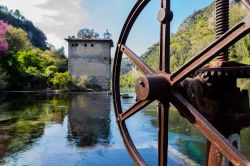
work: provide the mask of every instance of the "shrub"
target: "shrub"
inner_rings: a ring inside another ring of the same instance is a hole
[[[92,78],[90,80],[90,88],[94,90],[100,90],[103,88],[99,85],[98,80],[96,77],[97,76],[92,76]]]
[[[89,76],[83,75],[81,76],[80,77],[80,78],[77,83],[77,85],[78,87],[83,89],[84,88],[90,88],[91,87],[89,78],[87,77]]]
[[[70,89],[70,88],[73,84],[73,78],[71,77],[69,72],[60,73],[56,72],[54,77],[50,79],[50,81],[52,84],[52,88],[54,89],[58,89],[63,90]]]
[[[50,77],[55,73],[56,73],[58,69],[57,68],[55,65],[51,65],[47,67],[46,68],[44,74],[46,77]]]

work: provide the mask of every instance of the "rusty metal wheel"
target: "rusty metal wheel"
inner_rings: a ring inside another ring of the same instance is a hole
[[[115,56],[113,71],[112,87],[114,104],[117,121],[123,140],[128,150],[136,165],[147,165],[136,148],[126,126],[126,120],[157,99],[160,103],[158,110],[159,131],[158,134],[158,165],[162,166],[167,165],[168,139],[168,115],[169,103],[171,103],[177,108],[181,115],[185,117],[215,146],[235,165],[249,165],[248,160],[235,149],[224,136],[217,131],[208,121],[208,120],[201,115],[194,106],[190,104],[184,96],[179,92],[178,87],[180,83],[214,58],[223,50],[233,44],[247,34],[250,30],[250,15],[233,28],[228,31],[190,61],[174,73],[170,74],[169,66],[170,62],[170,23],[173,16],[170,10],[170,1],[165,0],[161,0],[161,8],[158,14],[158,19],[161,25],[160,44],[160,57],[159,72],[156,72],[152,69],[138,56],[126,46],[126,42],[131,29],[137,18],[150,0],[138,0],[137,2],[131,11],[123,27],[118,43]],[[142,72],[144,76],[138,78],[135,87],[136,94],[139,100],[130,108],[123,113],[120,98],[120,72],[122,56],[123,54],[127,55],[130,59]],[[249,7],[249,1],[245,0],[243,2]]]

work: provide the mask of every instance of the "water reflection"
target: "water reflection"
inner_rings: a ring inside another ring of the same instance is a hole
[[[0,165],[89,165],[93,166],[104,165],[114,166],[119,165],[134,165],[125,148],[117,126],[112,103],[112,97],[105,94],[85,93],[71,93],[57,94],[35,93],[9,93],[0,95]],[[195,128],[185,119],[180,117],[179,113],[171,106],[169,124],[169,142],[170,148],[169,157],[173,163],[180,162],[178,156],[185,156],[199,164],[203,165],[205,160],[205,140]],[[155,104],[152,104],[136,114],[129,120],[127,125],[136,145],[149,165],[157,165],[157,114]],[[250,160],[250,128],[241,131],[241,143],[242,151]],[[122,105],[126,110],[135,102],[133,98],[126,100],[122,100]]]
[[[8,95],[2,93],[0,103],[1,103],[0,108],[0,157],[2,158],[6,155],[15,153],[21,150],[29,148],[37,139],[43,135],[44,130],[46,122],[55,123],[62,123],[63,119],[67,112],[67,107],[62,108],[58,107],[62,104],[66,104],[68,102],[60,96],[50,96],[38,94],[32,94],[34,95],[23,93],[18,94],[10,93]],[[48,101],[48,103],[38,102],[42,100]]]
[[[109,144],[110,138],[110,96],[97,94],[77,94],[71,97],[68,115],[69,123],[69,135],[68,140],[76,142],[77,146],[84,147],[93,146],[98,143],[101,144]]]
[[[205,164],[205,145],[206,141],[198,131],[198,130],[189,123],[186,119],[181,117],[177,110],[172,106],[171,105],[169,112],[169,143],[171,151],[173,149],[177,150],[181,153],[182,157],[185,156],[192,159],[195,163],[203,165]],[[151,126],[156,129],[158,128],[158,124],[156,103],[155,103],[146,107],[143,112],[143,116],[150,117],[150,122]],[[175,155],[180,155],[178,154],[172,154]],[[154,132],[157,133],[157,131]]]

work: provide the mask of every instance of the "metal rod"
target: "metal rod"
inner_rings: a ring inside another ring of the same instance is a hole
[[[169,103],[168,102],[161,104],[162,103],[158,103],[158,121],[159,125],[158,134],[158,165],[161,166],[165,166],[167,165],[168,153],[168,121],[169,111],[168,113],[169,107]]]
[[[126,55],[128,56],[128,57],[135,65],[137,67],[146,75],[153,75],[155,73],[153,69],[149,66],[138,56],[131,50],[128,47],[124,45],[118,45],[118,47],[120,47],[122,52]]]
[[[125,121],[126,120],[141,110],[151,103],[151,101],[150,100],[142,101],[141,100],[137,102],[125,112],[122,114],[121,113],[117,120]]]
[[[250,9],[250,0],[241,0],[244,5],[248,8],[249,11]]]
[[[160,49],[159,70],[168,73],[170,73],[170,23],[173,17],[172,13],[170,9],[170,0],[161,0],[161,10],[160,10],[158,15],[158,19],[161,23],[160,30]],[[159,103],[158,108],[159,132],[158,130],[158,165],[161,166],[166,166],[167,164],[168,152],[168,121],[169,111],[168,113],[169,107],[169,102],[165,102],[162,104]]]
[[[223,34],[229,30],[229,0],[216,0],[216,38],[218,38],[222,36]],[[227,61],[228,59],[228,50],[226,47],[226,49],[222,51],[219,55],[217,59],[223,61]]]
[[[162,8],[165,13],[164,14],[165,20],[162,20],[161,22],[160,39],[160,65],[159,67],[160,71],[164,71],[168,73],[170,73],[170,23],[172,19],[172,14],[170,10],[170,0],[162,0],[161,3],[161,10]]]

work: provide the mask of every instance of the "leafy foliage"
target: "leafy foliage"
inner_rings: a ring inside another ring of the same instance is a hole
[[[55,72],[65,72],[67,69],[67,59],[64,55],[64,51],[63,47],[58,50],[53,50],[55,51],[49,50],[43,51],[38,48],[35,48],[29,40],[27,33],[23,30],[9,25],[8,31],[5,36],[9,46],[9,50],[6,56],[0,57],[0,73],[1,77],[0,84],[0,88],[2,88],[2,82],[6,86],[7,82],[7,88],[12,90],[27,89],[43,89],[51,86],[49,80],[54,77]]]
[[[92,39],[92,38],[96,39],[100,36],[99,35],[98,33],[93,30],[95,29],[91,29],[86,28],[79,30],[79,31],[77,35],[78,38]]]
[[[12,90],[29,89],[41,89],[53,87],[64,88],[68,86],[68,82],[64,80],[59,85],[55,85],[56,79],[60,79],[59,75],[66,78],[65,73],[68,67],[67,64],[67,59],[64,54],[64,48],[57,49],[50,43],[50,50],[47,49],[46,38],[42,31],[38,29],[17,10],[14,11],[10,10],[9,12],[8,7],[0,6],[0,53],[6,53],[7,56],[0,56],[0,88],[1,90],[5,88]],[[54,77],[54,82],[49,81]],[[8,22],[8,25],[2,21]],[[58,73],[62,73],[61,75]]]
[[[41,30],[34,26],[32,22],[28,20],[21,14],[19,10],[14,10],[16,11],[10,10],[5,6],[1,6],[0,4],[0,20],[2,20],[5,22],[6,22],[16,28],[20,28],[27,32],[28,36],[29,39],[33,46],[34,46],[41,49],[42,50],[46,50],[47,48],[46,41],[47,39],[45,35]]]
[[[9,50],[17,52],[19,51],[26,50],[30,50],[32,45],[29,40],[26,32],[20,28],[14,28],[13,26],[9,26],[9,29],[6,34],[6,41],[7,41],[9,46]]]
[[[131,73],[127,73],[127,74],[121,76],[120,80],[120,84],[122,87],[126,87],[131,88],[135,85],[136,79],[132,77]]]
[[[154,69],[156,71],[158,70],[159,66],[159,56],[160,58],[159,52],[160,54],[159,49],[159,43],[155,43],[157,44],[153,44],[142,56],[142,59],[147,62],[148,62],[148,65]]]
[[[138,77],[141,76],[142,76],[142,74],[137,68],[133,67],[128,73],[121,75],[120,80],[120,84],[122,87],[126,87],[130,88],[134,87],[135,84]]]
[[[63,64],[64,63],[67,67],[67,63],[66,59],[61,59],[60,57],[56,57],[56,53],[51,51],[45,51],[50,53],[51,55],[55,56],[53,60],[48,60],[41,56],[45,53],[43,51],[35,49],[31,50],[14,52],[13,51],[9,52],[8,56],[0,58],[0,63],[2,70],[5,74],[6,75],[4,79],[8,84],[8,88],[11,89],[41,89],[45,88],[49,86],[49,80],[53,77],[56,72],[59,72],[59,68],[61,68],[60,63]]]
[[[176,34],[172,34],[171,39],[171,71],[176,71],[179,67],[188,62],[191,58],[197,54],[210,44],[211,42],[215,40],[215,4],[213,3],[205,8],[201,10],[196,12],[192,15],[185,19],[179,28]],[[234,60],[239,62],[248,63],[250,62],[250,57],[249,53],[250,49],[250,36],[248,35],[231,47],[230,46],[229,56],[231,60]],[[159,60],[159,43],[156,43],[148,49],[148,51],[141,56],[154,70],[158,69]],[[234,26],[237,22],[244,18],[247,14],[246,8],[240,3],[231,3],[230,10],[230,27]]]
[[[55,73],[55,76],[54,77],[50,79],[50,83],[51,82],[54,89],[69,89],[71,85],[72,86],[73,85],[73,81],[72,77],[71,77],[69,72],[67,71],[68,72],[60,73]]]
[[[104,39],[108,40],[112,38],[112,36],[110,32],[109,33],[108,28],[105,33],[103,35],[103,39]]]
[[[106,40],[110,40],[112,38],[112,34],[108,31],[108,29],[105,30],[107,31],[103,33],[102,37],[100,37],[99,33],[95,32],[95,30],[94,29],[82,28],[84,29],[80,29],[77,34],[78,39],[79,38],[88,39],[101,39],[101,38]],[[75,38],[74,36],[71,37]]]
[[[0,55],[6,55],[7,53],[8,48],[8,44],[5,39],[5,35],[8,29],[8,25],[1,20],[0,21]]]
[[[78,79],[77,86],[81,89],[90,88],[91,87],[90,82],[90,81],[87,75],[82,75],[81,77],[80,75],[79,81]]]

